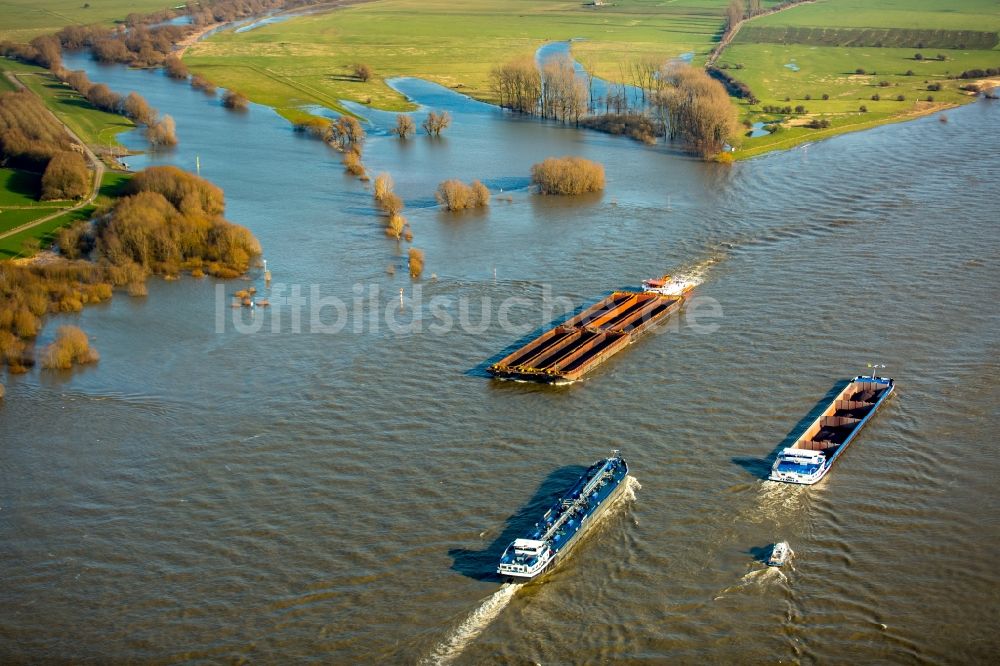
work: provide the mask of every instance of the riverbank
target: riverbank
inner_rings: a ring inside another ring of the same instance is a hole
[[[576,56],[601,77],[615,78],[623,62],[653,56],[675,57],[688,52],[702,58],[709,52],[720,29],[724,2],[715,6],[694,0],[656,8],[633,0],[602,7],[541,3],[536,0],[518,0],[499,6],[488,0],[470,0],[458,6],[444,0],[382,0],[301,17],[239,33],[224,31],[189,48],[184,59],[189,68],[223,87],[237,89],[294,121],[303,115],[301,108],[317,104],[343,112],[342,100],[389,111],[411,111],[414,107],[385,81],[399,77],[423,78],[485,102],[497,101],[488,81],[491,68],[518,56],[532,57],[545,42],[582,38],[574,43]],[[353,66],[360,61],[373,69],[372,79],[363,82],[354,75]]]
[[[736,100],[743,121],[781,124],[778,133],[743,139],[734,157],[740,159],[852,131],[904,121],[968,103],[975,98],[962,88],[972,82],[959,76],[965,71],[1000,67],[996,33],[1000,28],[1000,6],[976,0],[957,3],[940,0],[928,0],[912,7],[881,6],[859,0],[829,0],[819,3],[799,3],[787,9],[744,21],[731,43],[720,55],[716,64],[727,75],[745,85],[755,99]],[[831,125],[810,130],[796,127],[815,118]]]

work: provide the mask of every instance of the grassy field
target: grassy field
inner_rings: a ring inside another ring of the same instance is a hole
[[[300,17],[237,34],[226,31],[192,47],[184,58],[189,67],[223,86],[238,89],[255,101],[277,108],[285,116],[293,119],[301,115],[300,106],[318,104],[337,109],[341,99],[348,99],[385,109],[402,110],[411,108],[404,98],[386,86],[383,79],[398,76],[418,76],[489,101],[488,72],[493,66],[520,55],[530,56],[546,41],[584,37],[572,47],[578,58],[602,76],[618,78],[620,62],[631,57],[651,55],[667,59],[690,51],[703,58],[720,37],[726,0],[623,0],[602,8],[586,7],[580,2],[513,0],[500,4],[486,0],[381,0],[323,14]],[[351,77],[351,65],[357,61],[370,64],[376,76],[365,84]]]
[[[17,169],[5,168],[0,168],[0,209],[6,209],[12,207],[35,207],[44,206],[47,204],[38,201],[40,190],[40,177],[36,174]]]
[[[952,78],[970,68],[1000,67],[1000,50],[995,46],[980,49],[945,48],[967,42],[996,45],[996,31],[1000,29],[1000,3],[984,0],[885,0],[876,4],[861,0],[827,0],[797,7],[749,22],[717,63],[747,84],[761,103],[753,108],[741,102],[741,116],[750,121],[784,120],[784,127],[774,135],[744,140],[736,157],[745,157],[883,123],[899,121],[964,103],[972,98],[958,88],[968,82]],[[761,106],[804,106],[807,113],[784,116],[762,113]],[[826,118],[832,126],[816,130],[794,125],[814,118]],[[830,44],[863,44],[856,46]]]
[[[0,240],[0,260],[20,257],[31,256],[39,248],[44,248],[51,245],[59,228],[81,220],[89,219],[99,205],[108,203],[111,198],[122,195],[125,185],[131,177],[129,173],[106,171],[103,177],[98,199],[95,203],[64,214],[30,229]],[[4,209],[0,208],[0,233],[51,214],[59,208]],[[0,171],[14,171],[6,169]],[[5,192],[3,196],[10,196]]]
[[[47,247],[53,243],[58,229],[78,221],[89,219],[95,210],[95,206],[86,206],[57,217],[33,228],[0,240],[0,260],[31,256],[40,248]]]
[[[117,134],[136,128],[134,123],[126,117],[101,111],[95,108],[75,90],[57,79],[45,69],[0,58],[0,70],[12,71],[23,84],[38,95],[49,109],[64,123],[68,126],[85,142],[96,150],[110,147],[123,148],[117,140]]]
[[[895,28],[925,30],[967,30],[997,32],[1000,28],[1000,4],[993,0],[822,0],[755,20],[754,24],[765,26],[797,26],[857,28]]]
[[[109,25],[133,12],[148,13],[176,6],[183,3],[164,0],[93,0],[89,3],[82,0],[0,0],[0,41],[26,42],[38,35],[56,32],[66,25],[102,23]]]

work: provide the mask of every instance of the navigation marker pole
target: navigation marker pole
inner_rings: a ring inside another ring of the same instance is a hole
[[[198,176],[200,177],[200,156],[196,156],[196,171]]]

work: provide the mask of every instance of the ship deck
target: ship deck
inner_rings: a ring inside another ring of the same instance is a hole
[[[684,296],[666,296],[651,292],[616,292],[563,323],[547,331],[489,367],[489,372],[497,377],[551,382],[560,381],[574,381],[626,346],[662,319],[679,308],[684,300]]]
[[[827,458],[831,458],[859,427],[865,418],[874,410],[890,387],[882,383],[861,380],[853,382],[845,387],[795,444],[794,448],[817,451],[822,451]]]

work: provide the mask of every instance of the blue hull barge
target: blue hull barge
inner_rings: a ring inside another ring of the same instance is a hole
[[[519,582],[527,581],[539,575],[566,556],[586,529],[609,507],[625,488],[629,469],[617,449],[611,457],[598,461],[589,467],[582,477],[555,502],[524,538],[515,539],[503,553],[497,571],[501,575]]]
[[[836,460],[848,447],[855,437],[894,390],[894,379],[876,376],[858,376],[844,388],[824,411],[799,438],[792,447],[786,448],[780,453],[768,478],[774,481],[811,485],[822,479],[831,468]]]

